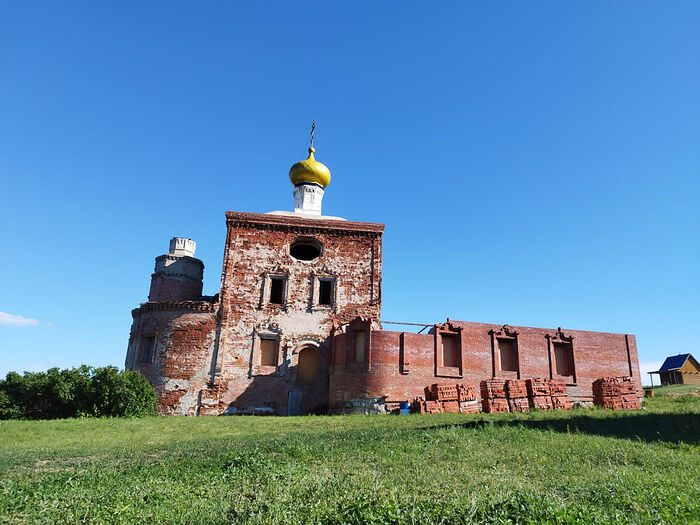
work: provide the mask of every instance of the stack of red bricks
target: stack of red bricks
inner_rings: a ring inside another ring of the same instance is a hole
[[[568,395],[565,382],[557,379],[548,380],[552,399],[552,406],[554,410],[572,410],[572,402]]]
[[[439,414],[443,413],[442,403],[437,401],[427,400],[421,397],[417,397],[414,401],[412,405],[412,412],[416,413],[425,414]]]
[[[569,410],[573,407],[567,392],[565,382],[554,380],[535,378],[524,380],[507,380],[493,379],[482,381],[481,386],[482,405],[484,412],[527,412],[533,408],[541,410],[563,409]]]
[[[526,382],[525,380],[508,380],[506,383],[506,391],[509,407],[511,412],[529,412],[529,403]]]
[[[503,412],[527,412],[531,409],[548,410],[558,409],[569,410],[573,407],[567,392],[566,385],[563,381],[538,378],[523,380],[492,379],[486,380],[480,382],[481,404],[484,412],[490,413]],[[434,384],[425,388],[425,399],[418,397],[413,403],[413,411],[423,414],[430,413],[479,413],[479,406],[474,388],[464,384]]]
[[[464,413],[471,414],[480,412],[480,407],[478,402],[475,387],[463,384],[457,384],[458,392],[458,398],[460,410],[460,413]]]
[[[611,377],[607,378],[600,378],[593,382],[593,395],[594,405],[609,409],[618,410],[624,409],[631,410],[637,410],[641,408],[640,402],[635,385],[630,377]]]
[[[478,413],[479,409],[475,389],[471,386],[460,384],[434,384],[425,388],[425,399],[420,398],[416,398],[413,403],[413,411],[423,414],[446,413]]]
[[[553,406],[550,383],[549,380],[540,378],[534,378],[532,379],[527,379],[526,384],[529,400],[530,407],[542,410],[552,410]]]
[[[503,412],[509,412],[509,405],[506,392],[506,380],[490,379],[488,380],[481,381],[480,386],[483,411],[488,413]]]

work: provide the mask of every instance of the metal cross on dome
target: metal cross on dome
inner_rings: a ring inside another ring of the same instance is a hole
[[[315,120],[312,120],[311,130],[310,135],[311,138],[310,143],[310,147],[314,148],[314,137],[315,129],[316,125]]]

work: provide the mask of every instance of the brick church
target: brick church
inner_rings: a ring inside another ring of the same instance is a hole
[[[322,214],[322,199],[332,177],[328,168],[314,158],[313,140],[307,158],[293,165],[288,174],[294,188],[294,212],[247,213],[226,211],[226,234],[220,292],[214,296],[202,296],[203,262],[195,257],[195,241],[183,238],[171,239],[168,253],[157,257],[147,302],[132,311],[133,319],[126,358],[126,368],[142,372],[156,388],[161,414],[210,415],[245,413],[288,415],[315,413],[343,413],[372,400],[408,401],[423,394],[426,385],[443,382],[478,384],[481,380],[495,378],[520,379],[540,377],[563,380],[573,401],[588,404],[593,399],[592,382],[599,377],[628,376],[641,389],[635,335],[489,324],[449,320],[428,327],[420,333],[383,330],[381,321],[383,224],[350,221]]]

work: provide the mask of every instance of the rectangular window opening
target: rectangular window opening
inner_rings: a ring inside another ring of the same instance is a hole
[[[332,301],[333,281],[329,279],[323,279],[319,281],[319,305],[329,306],[332,305]]]
[[[518,359],[515,341],[514,339],[507,339],[497,339],[500,363],[500,370],[505,371],[518,372]]]
[[[354,335],[353,362],[360,363],[365,362],[365,348],[366,334],[365,330],[355,330]]]
[[[284,295],[285,279],[282,277],[271,277],[270,291],[269,302],[272,304],[282,305],[284,301]]]
[[[458,336],[453,334],[441,334],[442,350],[442,367],[460,367],[460,348]]]
[[[571,343],[566,343],[554,342],[554,354],[556,369],[556,374],[560,376],[573,376],[574,374],[573,351]]]
[[[147,336],[142,338],[141,344],[139,349],[138,362],[141,363],[148,363],[152,361],[153,354],[153,350],[155,345],[155,336]]]
[[[277,340],[273,339],[260,339],[260,366],[277,366]]]

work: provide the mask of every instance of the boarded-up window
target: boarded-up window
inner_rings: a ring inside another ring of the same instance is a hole
[[[451,334],[441,334],[442,350],[442,367],[460,367],[460,348],[458,336]]]
[[[142,338],[138,353],[138,363],[149,363],[152,361],[154,348],[155,344],[155,336],[147,336]]]
[[[352,361],[358,363],[365,362],[365,356],[366,334],[365,330],[356,330],[353,332],[354,338],[354,344],[352,357]]]
[[[574,374],[573,351],[571,343],[566,343],[554,342],[554,354],[556,370],[556,374],[560,376],[573,376]]]
[[[316,378],[318,366],[318,352],[316,348],[308,347],[301,350],[299,354],[298,369],[297,377],[300,382],[312,382]]]
[[[272,304],[282,305],[284,301],[284,297],[285,279],[282,277],[272,277],[270,284],[270,291],[269,302]]]
[[[518,359],[515,341],[514,339],[497,339],[500,363],[500,371],[509,371],[518,372]]]
[[[333,285],[333,281],[330,279],[323,279],[319,281],[319,299],[318,301],[319,305],[323,305],[328,306],[332,305]]]
[[[260,339],[260,366],[277,366],[277,341],[274,339]]]

